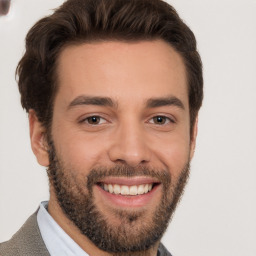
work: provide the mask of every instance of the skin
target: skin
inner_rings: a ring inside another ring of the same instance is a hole
[[[78,178],[88,175],[91,169],[104,166],[110,168],[117,164],[124,163],[133,167],[140,165],[148,166],[158,169],[169,169],[173,182],[177,181],[183,167],[193,156],[197,131],[197,122],[195,124],[192,136],[190,136],[190,126],[188,92],[184,63],[180,55],[168,44],[160,40],[155,41],[127,42],[110,42],[86,43],[79,45],[66,47],[60,54],[57,71],[59,88],[54,103],[52,128],[51,132],[58,155],[76,171],[73,175]],[[100,250],[86,237],[80,233],[78,229],[63,213],[57,201],[53,188],[50,185],[50,198],[48,211],[55,220],[77,244],[90,255],[111,255]],[[49,162],[44,128],[37,119],[35,112],[31,110],[29,115],[31,144],[38,161],[42,166],[48,166]],[[97,188],[93,188],[93,192],[97,206],[115,226],[120,220],[111,213],[114,209],[122,206],[112,205],[104,198]],[[142,206],[148,213],[148,219],[150,214],[157,206],[163,192],[159,188],[148,203]],[[114,105],[104,105],[84,104],[84,99],[90,97],[108,97]],[[149,99],[177,99],[182,104],[170,103],[169,105],[149,106]],[[91,124],[90,116],[99,116],[97,124]],[[157,115],[166,117],[163,123],[156,122]],[[157,245],[151,249],[150,255],[156,255]],[[136,208],[130,207],[127,211],[132,211]]]

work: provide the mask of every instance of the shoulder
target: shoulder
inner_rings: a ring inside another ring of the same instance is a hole
[[[157,256],[173,256],[171,254],[165,247],[161,242],[158,249],[158,251]]]
[[[36,213],[34,213],[25,223],[15,235],[8,241],[0,244],[0,255],[3,256],[7,256],[28,255],[26,256],[38,255],[49,256],[49,254],[45,246],[39,230],[37,222]]]

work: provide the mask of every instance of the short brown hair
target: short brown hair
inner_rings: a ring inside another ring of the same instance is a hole
[[[189,28],[180,18],[174,8],[165,2],[160,0],[67,0],[64,4],[57,9],[53,14],[38,21],[31,29],[28,33],[26,39],[26,51],[17,68],[19,90],[21,95],[21,103],[28,113],[29,109],[34,109],[40,122],[48,128],[51,124],[53,104],[57,89],[56,68],[56,62],[61,51],[66,46],[72,44],[79,44],[90,41],[107,40],[114,40],[135,41],[161,39],[169,43],[182,57],[186,68],[188,84],[191,129],[202,103],[203,95],[203,86],[202,65],[200,56],[197,50],[196,41],[194,34]]]

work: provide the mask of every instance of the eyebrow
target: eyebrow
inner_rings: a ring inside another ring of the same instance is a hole
[[[103,106],[116,107],[117,103],[116,105],[110,98],[106,97],[94,97],[82,95],[77,97],[69,104],[68,109],[69,109],[75,106],[84,105],[92,105]]]
[[[68,107],[68,109],[69,109],[76,106],[83,105],[91,105],[104,106],[113,107],[117,108],[117,103],[113,102],[112,98],[106,97],[99,97],[97,96],[93,97],[91,96],[81,95],[72,100]],[[153,108],[165,106],[174,106],[178,107],[182,109],[185,109],[184,105],[181,100],[176,97],[172,96],[169,97],[153,98],[147,100],[146,103],[146,107],[149,108]]]
[[[154,98],[147,100],[146,106],[149,108],[153,108],[165,106],[175,106],[184,110],[185,109],[184,105],[181,100],[176,97],[172,96],[168,97],[158,98]]]

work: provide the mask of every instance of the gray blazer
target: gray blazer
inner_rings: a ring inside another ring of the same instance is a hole
[[[45,245],[41,236],[39,228],[37,222],[36,213],[34,213],[25,223],[17,233],[8,241],[0,244],[0,256],[50,256],[50,255]],[[157,256],[172,256],[161,243],[158,249]]]
[[[0,244],[0,256],[34,256],[39,255],[46,256],[50,256],[50,255],[45,245],[41,236],[39,228],[37,222],[36,213],[34,213],[25,223],[15,235],[8,241]]]

